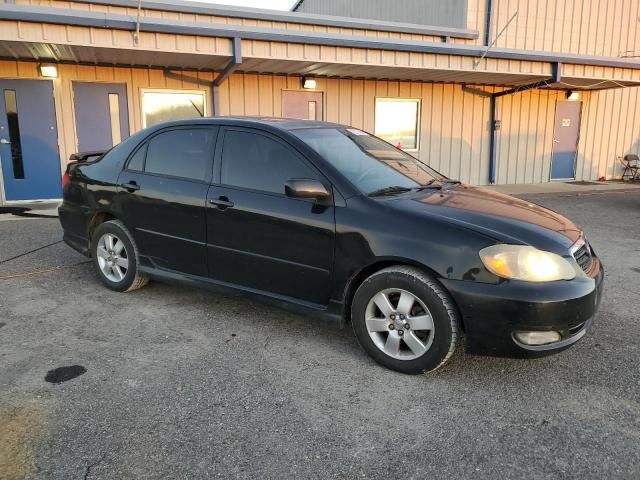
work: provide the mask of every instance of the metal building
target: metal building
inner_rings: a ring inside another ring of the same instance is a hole
[[[304,13],[315,4],[351,3],[305,0],[292,12],[232,8],[179,0],[118,0],[104,1],[14,0],[0,4],[0,201],[4,203],[60,198],[60,177],[71,152],[107,148],[144,127],[162,120],[216,114],[315,118],[349,124],[377,134],[411,152],[445,174],[473,184],[547,182],[552,180],[614,178],[621,174],[618,156],[640,152],[640,67],[639,0],[551,0],[544,2],[521,0],[455,0],[456,9],[420,18],[421,24],[375,18],[354,18],[358,14]],[[363,2],[385,6],[387,1]]]

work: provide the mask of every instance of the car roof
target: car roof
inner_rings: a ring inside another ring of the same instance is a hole
[[[283,118],[271,117],[228,116],[219,116],[217,117],[208,117],[193,119],[175,121],[158,124],[154,127],[159,127],[209,124],[243,126],[255,126],[269,127],[285,131],[309,128],[346,128],[346,126],[339,124],[313,120],[304,120]]]

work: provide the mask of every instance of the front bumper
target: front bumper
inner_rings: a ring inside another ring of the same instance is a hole
[[[499,284],[490,284],[468,281],[454,281],[443,278],[442,282],[454,299],[461,313],[466,337],[468,353],[513,357],[538,357],[563,350],[580,340],[591,325],[602,296],[604,271],[598,258],[594,258],[594,264],[589,276],[582,275],[572,280],[537,284],[515,281],[505,281]],[[558,342],[535,346],[522,344],[513,335],[519,331],[558,331],[562,337]]]

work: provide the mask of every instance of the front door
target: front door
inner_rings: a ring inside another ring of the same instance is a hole
[[[213,153],[217,132],[217,127],[198,127],[176,128],[161,131],[139,147],[128,160],[118,179],[120,190],[118,194],[119,206],[127,226],[132,232],[143,262],[160,268],[207,277],[206,248],[205,205],[212,172]]]
[[[557,103],[554,134],[551,173],[551,180],[571,179],[575,178],[575,165],[577,153],[578,135],[579,137],[581,110],[581,102],[573,101],[559,101]]]
[[[78,150],[82,152],[86,151],[107,150],[116,145],[129,136],[128,114],[126,88],[125,84],[74,82],[73,85],[76,131],[78,142]]]
[[[62,195],[61,188],[61,169],[58,146],[58,141],[52,82],[45,80],[0,80],[0,158],[4,197],[5,201],[60,199]]]
[[[224,130],[222,144],[216,151],[216,184],[211,186],[208,194],[207,223],[208,263],[210,276],[217,280],[255,290],[284,296],[323,306],[329,303],[335,225],[333,205],[320,205],[311,200],[289,198],[284,193],[285,182],[292,178],[313,178],[323,181],[322,176],[296,152],[279,139],[266,133],[251,129],[229,128]]]
[[[307,120],[323,120],[323,93],[310,91],[288,91],[286,90],[282,92],[282,117],[289,118]]]

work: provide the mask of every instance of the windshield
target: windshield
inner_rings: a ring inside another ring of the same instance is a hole
[[[435,181],[444,181],[446,178],[415,158],[374,136],[353,128],[311,128],[291,131],[316,151],[359,189],[363,193],[368,194],[392,187],[399,191],[427,186]]]

